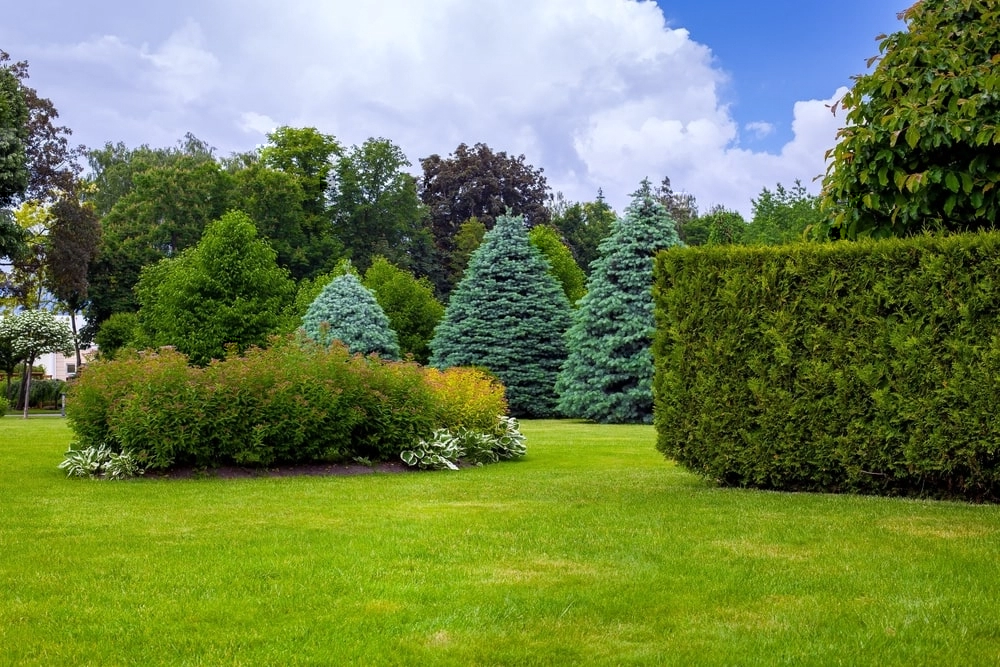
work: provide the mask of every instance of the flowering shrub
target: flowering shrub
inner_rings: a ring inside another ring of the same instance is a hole
[[[482,369],[471,367],[452,367],[442,371],[432,367],[423,368],[426,380],[434,395],[437,412],[436,418],[443,427],[454,430],[462,427],[484,431],[491,428],[499,415],[507,414],[507,406],[504,387],[497,379]]]
[[[275,340],[269,349],[252,348],[242,355],[214,361],[202,368],[190,366],[185,356],[169,349],[92,362],[68,392],[67,417],[83,447],[110,446],[114,452],[128,452],[144,467],[163,469],[183,465],[206,466],[229,464],[268,466],[272,464],[350,460],[359,457],[375,461],[393,460],[415,443],[432,437],[436,429],[461,427],[488,432],[504,412],[503,387],[483,372],[470,369],[430,370],[409,362],[393,362],[351,353],[339,342],[327,347],[291,336]]]

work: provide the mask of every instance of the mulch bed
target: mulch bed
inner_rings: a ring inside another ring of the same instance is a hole
[[[181,467],[164,471],[146,471],[145,477],[176,479],[209,478],[232,479],[271,477],[312,476],[352,476],[379,473],[406,473],[416,471],[401,462],[381,462],[368,465],[355,463],[345,464],[298,464],[269,468],[258,468],[239,466],[222,466],[207,468]]]

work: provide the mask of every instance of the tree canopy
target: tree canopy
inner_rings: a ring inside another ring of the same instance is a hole
[[[410,165],[401,149],[388,140],[370,138],[360,146],[354,146],[337,160],[331,181],[330,196],[334,230],[348,252],[353,264],[363,271],[369,267],[374,256],[381,255],[397,265],[410,268],[413,263],[410,251],[412,245],[425,239],[419,234],[426,211],[418,196],[415,178],[403,170]]]
[[[140,304],[139,321],[144,343],[155,347],[173,345],[194,363],[203,364],[225,357],[227,345],[233,344],[239,352],[250,346],[266,344],[268,336],[278,331],[282,323],[281,314],[293,295],[294,287],[285,270],[277,266],[273,249],[258,236],[252,222],[243,212],[233,211],[209,225],[198,244],[180,254],[144,268],[136,290]]]
[[[454,240],[462,224],[475,217],[487,230],[492,228],[496,218],[507,213],[523,216],[529,227],[549,221],[550,213],[546,206],[548,187],[542,169],[537,169],[527,163],[524,155],[513,157],[502,151],[495,151],[482,142],[470,147],[462,142],[449,157],[443,158],[436,154],[420,160],[423,173],[419,183],[420,198],[428,208],[429,226],[438,255],[437,266],[444,269],[443,274],[432,277],[441,293],[447,293],[451,287],[446,274],[455,245]]]
[[[28,138],[28,107],[18,79],[12,71],[2,65],[2,56],[0,56],[0,207],[8,206],[27,189],[28,181],[28,171],[26,146]],[[0,256],[8,255],[0,248]]]
[[[586,275],[575,260],[569,248],[563,242],[558,232],[549,225],[538,225],[529,231],[529,240],[542,254],[549,263],[549,273],[558,280],[570,304],[575,306],[579,300],[586,292]]]
[[[0,340],[6,341],[5,346],[9,346],[11,357],[25,362],[26,368],[30,368],[38,357],[49,352],[71,353],[74,348],[74,338],[68,326],[58,320],[46,310],[28,310],[0,319]],[[26,380],[23,396],[30,396],[30,386],[31,374],[26,371]],[[28,417],[28,400],[24,400],[24,418]]]
[[[824,183],[824,205],[832,215],[832,233],[842,238],[879,237],[914,234],[926,229],[967,230],[995,227],[1000,211],[1000,12],[1000,5],[992,0],[922,0],[900,14],[907,29],[880,38],[879,53],[868,61],[876,64],[872,72],[856,77],[854,85],[837,106],[846,110],[846,125],[838,133],[838,144],[826,154],[829,164]]]
[[[397,333],[400,351],[403,356],[411,355],[415,361],[426,364],[430,356],[429,344],[434,332],[444,313],[444,307],[434,296],[433,287],[426,278],[417,279],[413,274],[393,264],[383,257],[375,257],[371,265],[364,274],[363,285],[373,292],[377,301],[388,318],[391,329]]]

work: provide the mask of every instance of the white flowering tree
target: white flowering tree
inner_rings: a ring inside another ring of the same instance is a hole
[[[54,352],[69,354],[74,351],[74,338],[69,326],[59,321],[50,312],[39,310],[29,310],[3,319],[0,323],[0,339],[9,343],[14,358],[24,361],[29,370],[36,359],[43,354]],[[23,417],[28,418],[31,372],[26,373],[25,385],[23,391],[25,397]]]

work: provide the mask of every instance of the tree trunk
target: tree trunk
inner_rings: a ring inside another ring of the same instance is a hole
[[[75,315],[75,309],[70,309],[70,314],[71,326],[73,335],[76,358],[75,375],[79,375],[82,364],[82,360]]]
[[[25,397],[25,393],[24,391],[26,379],[30,372],[27,366],[23,366],[23,361],[21,365],[22,374],[18,389],[18,394],[15,401],[14,400],[13,408],[18,411],[23,409]]]
[[[23,418],[28,420],[29,414],[30,395],[31,375],[31,370],[33,366],[34,358],[33,356],[26,360],[26,371],[25,380],[23,384],[23,399],[24,403],[23,412]]]

